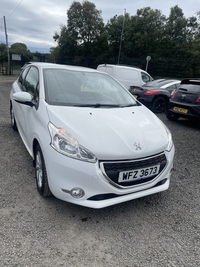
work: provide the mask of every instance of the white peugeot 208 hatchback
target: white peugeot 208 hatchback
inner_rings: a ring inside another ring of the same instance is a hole
[[[45,197],[52,195],[64,201],[93,208],[101,208],[167,190],[169,185],[175,150],[170,132],[160,119],[133,97],[124,87],[108,74],[89,68],[43,63],[30,63],[21,73],[12,86],[10,97],[10,105],[11,125],[14,130],[18,130],[25,146],[33,159],[35,168],[37,188],[40,195]]]

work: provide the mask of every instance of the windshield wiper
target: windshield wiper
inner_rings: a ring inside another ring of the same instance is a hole
[[[123,107],[128,107],[137,106],[137,103],[133,104],[133,103],[129,104],[120,105],[120,107],[125,108]]]
[[[120,105],[116,104],[103,104],[98,103],[94,104],[78,104],[73,106],[84,107],[92,107],[96,108],[107,107],[111,108],[114,107],[122,107]]]

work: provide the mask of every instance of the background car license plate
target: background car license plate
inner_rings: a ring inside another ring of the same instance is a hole
[[[138,169],[129,171],[121,172],[119,173],[118,182],[128,182],[132,181],[136,179],[146,178],[150,177],[159,173],[160,165],[156,165],[146,168]]]
[[[174,107],[173,110],[176,111],[183,113],[185,113],[185,115],[188,111],[188,109],[178,108],[180,107]]]

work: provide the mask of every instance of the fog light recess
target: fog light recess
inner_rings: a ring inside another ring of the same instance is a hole
[[[72,197],[77,198],[82,198],[85,194],[84,190],[80,188],[76,188],[78,187],[71,189],[71,191],[70,192]]]

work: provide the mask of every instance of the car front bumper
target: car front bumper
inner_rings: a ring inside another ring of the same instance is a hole
[[[175,151],[174,146],[170,152],[165,152],[167,163],[165,167],[160,174],[159,174],[152,180],[148,182],[124,188],[117,187],[110,182],[102,171],[99,162],[94,163],[90,163],[70,158],[63,155],[54,150],[50,145],[44,151],[44,157],[47,171],[49,186],[52,193],[55,197],[64,201],[96,209],[105,207],[142,197],[152,194],[167,190],[169,186],[171,173],[173,166],[173,160]],[[72,197],[71,190],[75,188],[81,188],[84,192],[84,196],[80,198]]]

